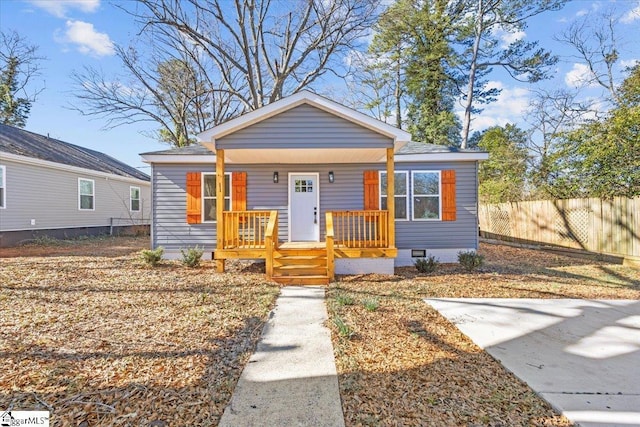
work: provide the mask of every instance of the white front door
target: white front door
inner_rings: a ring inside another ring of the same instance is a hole
[[[320,221],[319,190],[318,186],[319,180],[319,175],[315,173],[300,174],[296,173],[289,173],[289,231],[290,241],[319,241],[319,225]]]

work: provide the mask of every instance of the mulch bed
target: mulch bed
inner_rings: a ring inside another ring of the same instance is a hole
[[[430,297],[579,298],[640,299],[640,272],[623,266],[546,252],[499,245],[483,244],[480,251],[486,258],[485,264],[478,272],[468,273],[458,265],[442,265],[434,274],[420,274],[412,267],[397,269],[394,276],[370,275],[341,277],[328,290],[328,306],[341,393],[347,426],[476,426],[569,426],[570,422],[555,412],[528,387],[478,347],[436,311],[421,300]]]
[[[212,262],[204,262],[201,268],[190,269],[174,261],[166,261],[156,268],[148,268],[139,260],[138,251],[148,246],[148,238],[119,238],[69,242],[0,250],[0,403],[0,408],[51,410],[53,426],[216,425],[229,399],[245,363],[254,349],[263,325],[279,291],[278,286],[265,280],[261,270],[246,263],[232,263],[229,274],[215,274]]]

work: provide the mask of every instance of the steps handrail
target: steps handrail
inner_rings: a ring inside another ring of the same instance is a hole
[[[278,247],[278,211],[275,210],[270,211],[269,220],[265,232],[265,243],[266,255],[265,264],[266,274],[268,278],[273,277],[273,260],[274,252]]]
[[[325,223],[326,235],[325,242],[326,240],[327,260],[327,275],[330,281],[334,280],[335,274],[335,265],[334,242],[334,234],[333,213],[329,211],[326,214]]]

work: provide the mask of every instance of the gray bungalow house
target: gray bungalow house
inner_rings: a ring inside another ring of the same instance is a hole
[[[0,247],[10,246],[39,237],[64,238],[120,232],[122,228],[149,224],[151,204],[150,197],[150,177],[134,168],[102,153],[0,123]]]
[[[225,260],[234,258],[265,259],[267,276],[281,283],[327,283],[337,273],[393,273],[395,266],[411,265],[416,258],[433,254],[443,262],[455,262],[458,252],[478,249],[477,184],[478,162],[489,157],[486,153],[412,142],[408,133],[311,92],[302,91],[199,134],[201,144],[184,148],[142,154],[142,159],[152,165],[152,212],[151,247],[163,246],[168,257],[176,257],[182,248],[200,246],[216,260],[218,271],[224,271]]]

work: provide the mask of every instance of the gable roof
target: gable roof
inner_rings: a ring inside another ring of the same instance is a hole
[[[407,132],[331,100],[309,91],[304,90],[274,102],[198,134],[198,138],[205,143],[211,142],[261,121],[304,104],[310,105],[393,139],[395,143],[401,145],[411,140],[411,135]]]
[[[0,152],[33,158],[86,169],[94,171],[107,173],[146,181],[150,181],[150,177],[144,173],[103,153],[37,134],[0,123]]]

